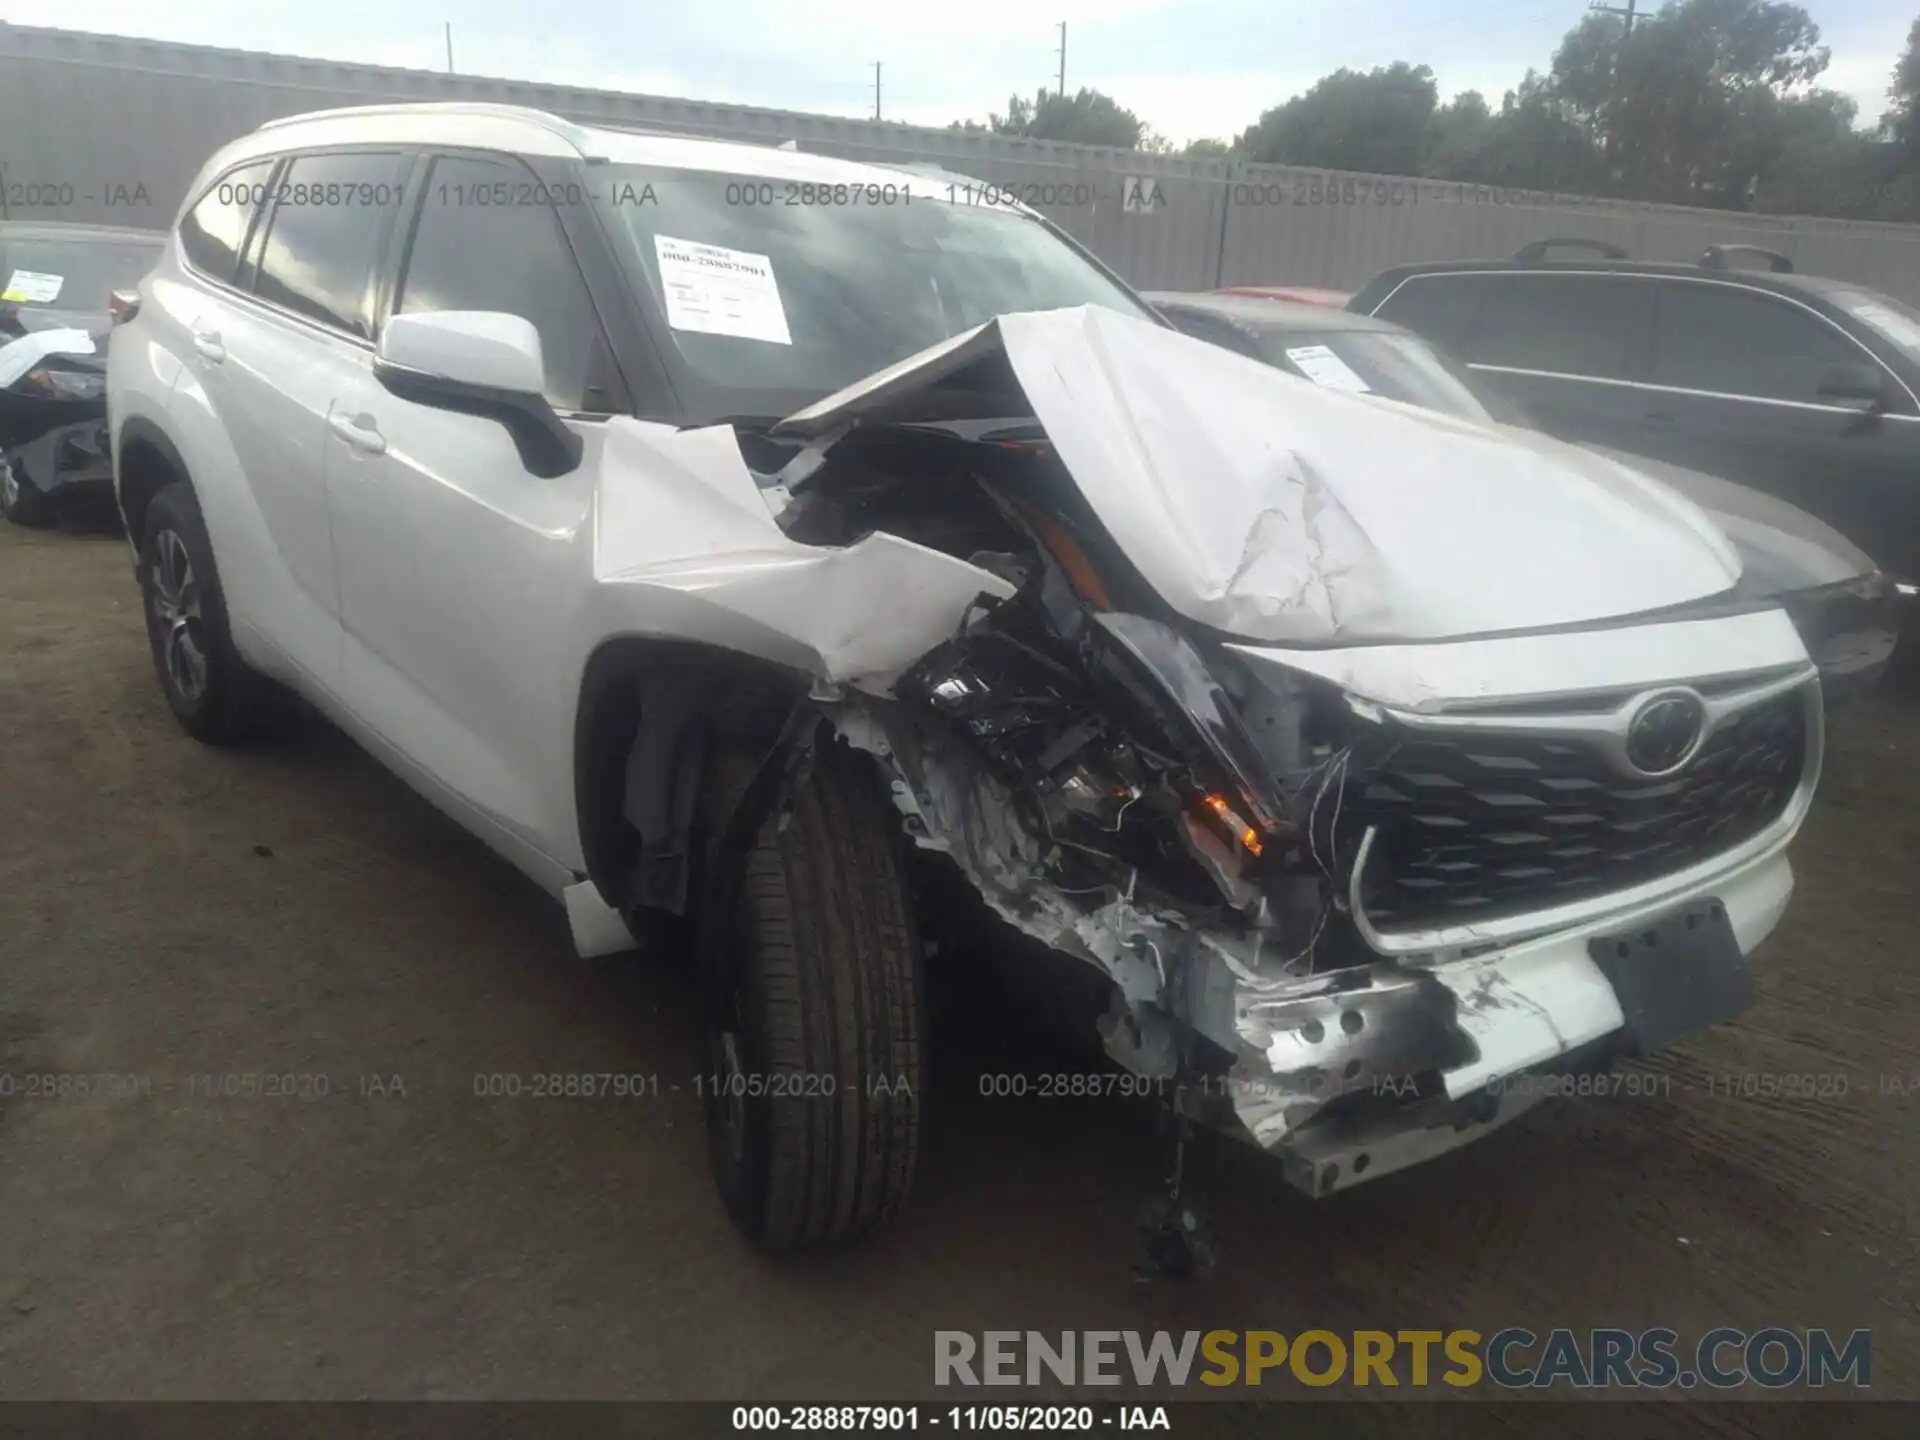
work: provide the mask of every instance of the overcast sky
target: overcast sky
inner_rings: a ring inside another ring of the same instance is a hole
[[[872,114],[873,61],[883,61],[882,106],[886,118],[936,125],[1004,110],[1008,95],[1054,83],[1058,21],[1067,21],[1067,86],[1097,86],[1175,140],[1235,134],[1273,106],[1340,66],[1366,69],[1400,60],[1430,65],[1444,95],[1479,88],[1493,104],[1533,66],[1545,70],[1561,36],[1585,13],[1585,0],[1052,0],[981,0],[917,5],[896,0],[713,0],[650,5],[626,0],[445,0],[419,5],[383,0],[0,0],[0,19],[29,24],[417,68],[444,69],[443,20],[452,24],[455,67],[468,73],[849,115]],[[1834,57],[1822,83],[1855,98],[1865,124],[1882,113],[1889,79],[1920,0],[1815,0],[1808,7]]]

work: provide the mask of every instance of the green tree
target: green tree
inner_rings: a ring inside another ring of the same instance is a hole
[[[1263,113],[1239,138],[1238,149],[1250,160],[1395,175],[1417,174],[1429,144],[1429,131],[1437,106],[1437,88],[1430,68],[1398,63],[1364,73],[1343,68],[1321,79],[1307,92]]]
[[[996,133],[1133,149],[1139,146],[1148,129],[1139,117],[1099,91],[1082,87],[1075,95],[1067,96],[1041,88],[1031,102],[1017,94],[1010,97],[1007,114],[990,116],[989,128]]]
[[[1755,174],[1751,206],[1755,210],[1879,219],[1901,218],[1884,182],[1892,177],[1885,153],[1890,149],[1855,129],[1856,104],[1835,92],[1816,90],[1807,95],[1772,102],[1752,130],[1750,164]]]
[[[1607,154],[1613,189],[1638,198],[1745,208],[1759,184],[1761,162],[1777,145],[1779,105],[1811,84],[1829,62],[1818,28],[1802,7],[1773,0],[1674,0],[1623,38],[1617,19],[1590,14],[1571,30],[1554,56],[1549,84],[1563,114]]]
[[[1477,173],[1458,177],[1495,185],[1588,194],[1604,193],[1606,172],[1604,154],[1576,110],[1557,94],[1549,78],[1529,70],[1517,88],[1505,94],[1489,144],[1478,158]]]
[[[1487,178],[1491,152],[1500,130],[1499,120],[1479,91],[1466,91],[1433,112],[1421,174],[1445,179],[1478,181]]]
[[[1902,168],[1920,168],[1920,19],[1916,19],[1909,32],[1905,51],[1898,61],[1888,93],[1890,107],[1882,121],[1882,135],[1900,147],[1902,154]]]
[[[1223,159],[1232,158],[1236,153],[1231,142],[1215,138],[1201,138],[1190,141],[1181,153],[1190,158]]]

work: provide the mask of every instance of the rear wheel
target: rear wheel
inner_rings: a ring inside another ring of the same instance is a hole
[[[920,955],[891,817],[850,755],[823,753],[799,787],[786,822],[769,821],[750,850],[727,951],[728,1012],[709,1024],[707,1074],[702,1077],[713,1170],[731,1217],[747,1237],[770,1252],[798,1251],[853,1240],[881,1228],[899,1211],[908,1193],[917,1157],[924,1086],[926,1027]]]
[[[4,454],[0,454],[0,512],[9,522],[25,527],[41,527],[50,524],[55,519],[53,501],[10,465]]]
[[[149,640],[157,675],[172,711],[189,734],[206,743],[226,744],[252,737],[266,727],[275,709],[274,686],[245,663],[232,644],[227,611],[205,526],[193,490],[177,482],[157,494],[147,509],[141,552],[140,575]]]

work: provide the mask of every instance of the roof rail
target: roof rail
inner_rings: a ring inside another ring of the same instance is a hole
[[[1731,262],[1738,256],[1752,256],[1765,260],[1767,270],[1777,273],[1793,273],[1794,266],[1790,258],[1779,252],[1748,244],[1711,245],[1702,253],[1697,262],[1701,267],[1722,270],[1740,268]]]
[[[1550,250],[1557,247],[1574,248],[1596,251],[1606,259],[1621,260],[1629,258],[1628,252],[1623,248],[1610,242],[1583,237],[1555,237],[1532,242],[1524,246],[1511,257],[1514,263],[1531,263],[1546,259]]]
[[[538,126],[582,149],[586,148],[584,127],[551,113],[527,107],[490,102],[464,101],[434,101],[430,102],[401,102],[332,108],[281,117],[263,122],[259,130],[270,130],[316,120],[344,117],[368,117],[426,112],[440,114],[515,120]]]

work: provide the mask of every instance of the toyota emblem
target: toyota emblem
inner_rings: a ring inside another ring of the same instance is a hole
[[[1706,710],[1700,699],[1689,692],[1669,692],[1652,696],[1637,709],[1627,728],[1624,748],[1626,760],[1638,773],[1650,777],[1661,777],[1681,769],[1692,757],[1706,734]]]

